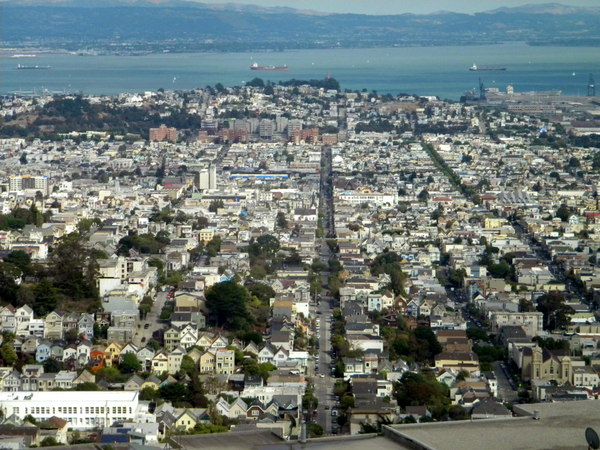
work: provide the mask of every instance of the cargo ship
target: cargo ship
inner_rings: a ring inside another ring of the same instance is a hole
[[[51,69],[51,66],[45,65],[46,66],[37,65],[33,65],[31,66],[18,64],[16,68],[18,70],[46,70]]]
[[[506,67],[492,66],[479,66],[475,64],[474,64],[468,69],[471,71],[507,71]]]
[[[272,71],[285,71],[289,70],[289,69],[287,65],[279,66],[260,66],[256,63],[254,63],[250,66],[250,70]]]

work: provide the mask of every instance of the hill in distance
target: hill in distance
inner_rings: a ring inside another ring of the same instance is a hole
[[[497,9],[474,14],[443,12],[421,15],[410,14],[379,15],[319,13],[284,7],[263,7],[235,4],[218,5],[205,3],[161,0],[100,1],[96,0],[72,0],[60,1],[15,0],[0,3],[0,27],[5,46],[58,48],[70,50],[93,49],[104,52],[212,51],[277,50],[308,48],[455,45],[472,45],[516,41],[525,41],[537,45],[600,45],[600,7],[587,8],[566,6],[554,3]]]

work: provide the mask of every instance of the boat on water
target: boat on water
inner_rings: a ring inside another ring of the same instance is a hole
[[[279,66],[259,66],[258,63],[254,63],[250,66],[250,70],[272,71],[285,71],[289,70],[288,66],[287,65]]]
[[[38,56],[34,54],[14,54],[10,56],[12,57],[10,58],[35,58]]]
[[[506,67],[494,66],[479,66],[475,64],[474,64],[468,69],[471,71],[506,71],[507,69]]]
[[[47,65],[24,65],[18,64],[16,67],[17,70],[46,70],[51,69],[51,66]]]

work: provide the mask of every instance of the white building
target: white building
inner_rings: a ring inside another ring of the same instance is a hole
[[[132,421],[136,422],[149,423],[155,422],[155,416],[148,411],[149,402],[140,402],[138,391],[91,391],[85,392],[69,391],[23,392],[0,392],[0,410],[5,418],[14,415],[23,420],[29,414],[39,421],[44,421],[54,416],[61,418],[69,423],[69,428],[82,430],[108,426],[115,422]]]

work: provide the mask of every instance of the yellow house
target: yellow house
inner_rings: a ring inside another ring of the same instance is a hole
[[[177,308],[194,307],[200,307],[202,303],[202,298],[199,294],[187,293],[180,293],[175,296],[175,304]]]
[[[112,365],[118,363],[121,352],[123,348],[123,344],[118,342],[114,342],[109,344],[105,350],[106,357],[105,361],[106,367],[112,367]]]
[[[55,311],[51,311],[46,317],[44,321],[44,337],[48,339],[63,339],[63,318],[61,314]]]
[[[200,372],[203,373],[214,373],[215,369],[215,353],[211,351],[207,351],[200,356],[199,362]]]
[[[500,227],[507,222],[506,219],[502,218],[490,217],[486,217],[484,220],[484,228],[498,228]]]
[[[196,345],[203,348],[209,348],[213,342],[213,338],[212,337],[207,335],[208,334],[202,334],[198,339],[196,342]]]
[[[216,350],[215,363],[215,370],[217,374],[234,374],[235,365],[234,350],[220,348]]]
[[[186,409],[176,420],[174,424],[176,429],[182,431],[188,431],[194,428],[197,423],[197,419],[194,414],[193,414]]]
[[[236,418],[240,416],[245,416],[248,408],[247,404],[240,398],[238,398],[234,403],[230,405],[228,416],[230,418]]]
[[[214,238],[215,234],[215,229],[207,228],[205,228],[199,231],[199,239],[200,241],[205,243],[210,241]]]
[[[446,351],[435,356],[435,367],[439,369],[444,369],[458,371],[464,370],[472,374],[478,375],[480,370],[478,356],[473,351]]]
[[[168,371],[168,356],[163,352],[165,351],[161,351],[156,354],[152,360],[152,372],[156,374],[161,374]]]
[[[151,376],[145,380],[144,381],[140,386],[140,390],[142,390],[146,388],[151,388],[157,390],[158,390],[160,383],[160,379],[157,378],[153,376]]]

